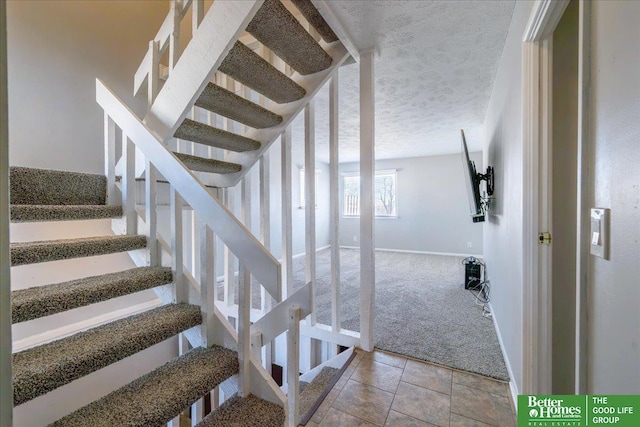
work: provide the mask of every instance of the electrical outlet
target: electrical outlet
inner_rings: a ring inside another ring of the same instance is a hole
[[[353,236],[353,242],[357,242],[357,236]]]
[[[472,248],[472,242],[467,242],[467,246],[468,248]]]

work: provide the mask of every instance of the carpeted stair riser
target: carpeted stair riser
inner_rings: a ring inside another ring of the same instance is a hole
[[[328,68],[332,64],[332,59],[284,6],[279,0],[266,0],[247,27],[247,31],[276,54],[295,70],[304,75],[312,74]]]
[[[12,323],[19,323],[81,307],[148,289],[173,282],[171,268],[157,267],[139,267],[120,272],[84,278],[66,282],[29,288],[12,292]]]
[[[14,405],[19,405],[23,403],[134,354],[171,337],[185,330],[200,324],[202,319],[199,307],[186,304],[174,304],[164,306],[133,316],[110,323],[37,347],[13,354],[13,373]]]
[[[213,173],[222,174],[226,174],[238,172],[242,169],[241,165],[212,159],[210,159],[174,152],[173,154],[177,156],[179,160],[183,162],[188,168],[194,171]]]
[[[276,126],[282,122],[282,117],[262,107],[223,88],[210,82],[197,100],[195,105],[225,117],[257,129],[261,129]]]
[[[106,177],[99,175],[19,167],[10,167],[10,203],[14,205],[104,205],[106,201]]]
[[[240,42],[236,42],[234,46],[229,52],[219,67],[219,71],[224,73],[243,84],[251,88],[277,103],[286,103],[295,101],[304,97],[306,93],[304,89],[263,59],[250,49]]]
[[[53,427],[110,427],[119,426],[138,427],[159,426],[171,420],[189,406],[225,380],[238,372],[238,364],[237,353],[218,346],[210,348],[197,348],[121,388],[65,417],[49,425]],[[260,424],[264,427],[268,424]]]
[[[253,395],[250,395],[245,398],[234,396],[227,400],[219,407],[202,420],[196,427],[215,427],[219,426],[232,427],[281,427],[285,420],[285,413],[283,408],[273,403],[261,399]]]
[[[214,147],[237,152],[252,151],[260,148],[260,142],[226,131],[189,119],[185,119],[181,124],[174,134],[174,137]]]
[[[123,235],[121,236],[106,236],[60,240],[18,243],[10,243],[11,259],[11,265],[16,266],[51,261],[108,254],[146,248],[146,236]]]
[[[316,30],[327,43],[337,42],[338,38],[319,12],[311,2],[310,0],[291,0],[292,2],[305,18]]]
[[[62,221],[85,220],[115,218],[122,217],[122,206],[98,205],[11,205],[10,209],[11,215],[11,222]]]

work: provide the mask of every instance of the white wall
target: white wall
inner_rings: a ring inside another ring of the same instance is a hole
[[[640,246],[640,26],[640,2],[616,1],[592,2],[592,71],[591,145],[593,186],[591,192],[593,207],[611,208],[611,257],[609,261],[590,256],[588,364],[588,392],[596,394],[640,394]]]
[[[522,167],[523,157],[522,132],[522,35],[534,2],[518,1],[515,6],[511,23],[485,118],[484,163],[494,167],[496,176],[495,189],[495,204],[484,226],[484,257],[492,289],[491,293],[493,313],[506,356],[506,362],[515,385],[520,390],[522,386],[522,269],[523,251],[522,194]]]
[[[397,169],[397,218],[377,218],[375,222],[375,248],[428,252],[482,255],[482,223],[473,223],[470,214],[460,153],[436,156],[383,160],[376,161],[376,170]],[[359,218],[340,217],[340,245],[345,246],[359,246]],[[346,163],[340,165],[340,173],[355,172],[359,171],[359,163]],[[471,153],[471,159],[475,161],[477,170],[483,172],[482,153]]]
[[[132,94],[134,73],[148,49],[148,43],[155,35],[168,11],[169,1],[100,1],[96,0],[76,1],[36,1],[23,0],[7,2],[10,165],[37,167],[93,173],[103,173],[103,113],[95,101],[95,78],[100,78],[138,114],[144,113],[145,96],[134,101]]]

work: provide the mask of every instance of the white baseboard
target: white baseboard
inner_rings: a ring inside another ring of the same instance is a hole
[[[298,254],[292,256],[292,259],[296,259],[305,256],[306,252],[302,252]],[[325,245],[327,246],[320,247],[316,249],[316,253],[329,248],[332,246],[330,245]],[[280,260],[278,261],[282,262],[282,260]]]
[[[67,325],[19,340],[13,343],[13,353],[40,345],[69,336],[82,331],[108,323],[158,307],[162,304],[158,299],[128,307]]]
[[[517,399],[519,392],[511,366],[510,362],[505,349],[499,327],[496,318],[493,313],[495,313],[491,304],[492,303],[488,303],[489,308],[491,311],[491,316],[501,350],[506,367],[510,378],[509,385],[511,394],[511,398],[517,411]]]
[[[420,254],[435,255],[446,256],[469,257],[475,257],[483,260],[483,255],[472,254],[440,252],[428,251],[404,250],[399,249],[377,248],[376,247],[375,251],[386,252],[396,252],[403,253]],[[341,244],[340,248],[347,249],[360,249],[360,246],[342,246]]]

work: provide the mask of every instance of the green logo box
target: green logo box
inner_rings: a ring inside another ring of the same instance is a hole
[[[640,395],[518,395],[518,427],[581,427],[594,426],[640,427]]]

